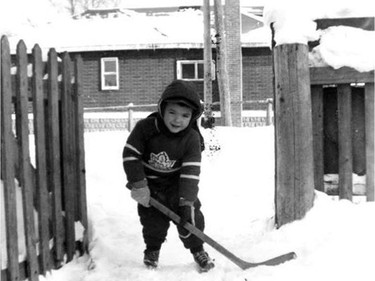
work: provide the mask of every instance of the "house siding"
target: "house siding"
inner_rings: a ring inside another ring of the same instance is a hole
[[[272,59],[271,50],[268,48],[259,48],[257,49],[243,49],[243,100],[248,101],[265,100],[263,99],[273,98],[272,65]],[[244,105],[244,109],[266,109],[266,104],[253,104],[251,105]]]
[[[122,106],[132,103],[137,105],[144,104],[153,104],[157,102],[161,93],[168,84],[176,78],[176,60],[198,60],[202,59],[202,50],[143,50],[135,51],[131,51],[115,52],[94,52],[81,54],[84,62],[84,80],[83,84],[84,106],[90,108]],[[104,57],[119,57],[119,68],[120,76],[119,78],[120,90],[101,90],[100,85],[100,59]],[[202,82],[194,82],[199,93],[203,98]]]
[[[83,82],[84,108],[94,108],[99,111],[103,111],[118,106],[125,106],[131,103],[137,105],[157,103],[161,93],[164,89],[172,80],[176,79],[176,64],[177,60],[203,60],[203,50],[199,49],[157,49],[155,50],[136,50],[97,52],[86,52],[80,53],[84,62]],[[267,48],[242,48],[242,81],[243,101],[256,100],[262,100],[273,97],[272,74],[272,64],[271,51]],[[119,80],[120,86],[120,90],[108,90],[102,91],[100,88],[100,59],[104,57],[118,57],[120,75]],[[213,102],[219,101],[219,97],[217,84],[217,80],[213,80]],[[194,81],[195,88],[203,100],[203,81]],[[244,105],[244,109],[265,109],[266,105],[250,104],[252,105]],[[213,52],[213,59],[215,59],[215,52]],[[72,53],[73,56],[79,53]]]

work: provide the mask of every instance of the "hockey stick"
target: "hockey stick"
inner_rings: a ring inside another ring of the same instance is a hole
[[[255,263],[247,262],[239,258],[225,248],[214,240],[191,224],[187,222],[183,227],[192,233],[203,241],[208,244],[226,257],[238,266],[243,270],[262,265],[277,265],[296,258],[296,254],[294,252],[290,252],[267,260],[262,262]],[[181,219],[178,215],[171,210],[155,199],[151,197],[150,201],[150,205],[152,206],[170,218],[179,225]]]

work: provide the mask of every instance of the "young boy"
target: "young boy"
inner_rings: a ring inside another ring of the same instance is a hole
[[[181,218],[182,222],[190,222],[200,230],[204,231],[204,217],[200,209],[201,204],[197,196],[201,161],[201,134],[192,127],[202,113],[202,108],[198,94],[187,82],[180,80],[175,80],[164,90],[158,104],[158,112],[151,115],[147,118],[140,120],[130,134],[123,151],[123,164],[128,182],[127,186],[131,191],[131,197],[138,202],[138,212],[143,228],[142,232],[146,248],[144,252],[144,264],[150,268],[157,268],[161,245],[165,241],[170,223],[170,219],[157,210],[149,205],[150,196],[154,198],[177,213]],[[214,264],[203,247],[203,242],[183,228],[182,224],[177,225],[179,236],[185,248],[189,249],[200,271],[207,271],[213,268]]]

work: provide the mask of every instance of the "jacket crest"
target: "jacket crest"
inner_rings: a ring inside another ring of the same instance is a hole
[[[172,169],[176,161],[174,160],[170,160],[168,154],[164,151],[157,154],[151,153],[150,156],[149,164],[155,168],[163,170],[168,170]]]

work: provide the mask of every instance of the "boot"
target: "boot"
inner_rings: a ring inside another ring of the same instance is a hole
[[[147,267],[152,269],[157,268],[158,264],[160,250],[151,251],[149,250],[145,250],[144,253],[144,257],[143,261],[146,266]]]
[[[213,260],[209,257],[208,253],[203,250],[193,253],[193,256],[194,260],[196,263],[200,272],[206,272],[215,267]]]

